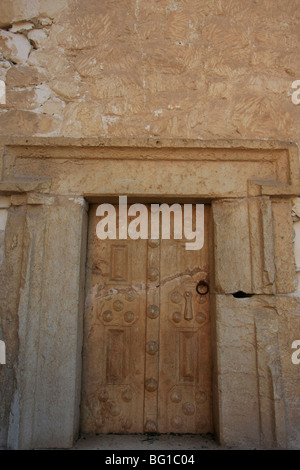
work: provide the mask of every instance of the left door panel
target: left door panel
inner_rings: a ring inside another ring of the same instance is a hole
[[[96,225],[99,219],[95,216],[97,205],[92,205],[90,212],[90,219],[88,246],[86,296],[83,355],[83,384],[81,408],[81,430],[85,433],[143,433],[144,380],[145,356],[145,328],[147,247],[147,240],[99,240],[96,235]],[[118,208],[116,209],[118,221]]]

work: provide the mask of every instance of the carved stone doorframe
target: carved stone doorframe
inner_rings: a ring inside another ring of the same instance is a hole
[[[161,200],[205,202],[212,204],[214,243],[214,272],[212,276],[211,296],[213,320],[214,421],[216,434],[222,444],[251,447],[291,447],[300,445],[299,420],[297,408],[297,378],[287,357],[290,337],[287,332],[299,327],[299,319],[293,314],[298,300],[289,294],[294,292],[296,275],[294,262],[291,199],[300,194],[298,148],[292,144],[266,141],[224,141],[120,139],[24,138],[2,137],[1,141],[0,190],[2,209],[8,212],[1,267],[1,313],[0,338],[7,343],[7,366],[0,365],[0,378],[3,398],[0,407],[0,445],[13,448],[70,447],[77,435],[80,409],[82,334],[88,202],[124,195],[140,201],[156,198]]]

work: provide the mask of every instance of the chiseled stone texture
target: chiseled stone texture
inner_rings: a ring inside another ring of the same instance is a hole
[[[5,254],[6,262],[2,264],[1,284],[7,287],[1,290],[1,321],[0,325],[7,348],[7,365],[0,368],[1,393],[0,410],[1,426],[0,445],[12,449],[42,447],[70,447],[78,431],[81,372],[81,339],[84,277],[86,211],[80,199],[68,198],[62,199],[30,197],[27,202],[31,205],[26,205],[26,198],[14,198],[10,207],[5,239]],[[65,241],[57,245],[57,239]]]
[[[249,294],[254,293],[273,293],[286,294],[295,292],[296,286],[296,272],[294,248],[293,244],[294,234],[291,210],[291,201],[289,200],[271,202],[269,197],[227,200],[218,200],[213,203],[214,233],[216,282],[215,288],[217,293],[234,293],[238,291],[242,291]]]
[[[276,279],[277,293],[290,293],[295,291],[296,285],[296,275],[295,256],[293,246],[294,232],[292,224],[291,209],[292,211],[291,201],[281,201],[272,203],[274,233],[275,253]]]
[[[300,398],[299,389],[300,369],[291,362],[292,349],[291,345],[299,330],[299,302],[295,299],[286,297],[260,296],[256,295],[250,298],[239,299],[229,295],[216,295],[216,339],[219,346],[216,360],[215,379],[217,381],[220,407],[219,416],[222,425],[221,442],[242,447],[275,448],[299,448],[299,423],[300,415],[299,402]]]
[[[6,31],[0,30],[0,48],[4,58],[10,61],[20,64],[24,63],[27,61],[31,48],[30,42],[28,41],[24,35],[18,34],[14,34]]]
[[[299,105],[292,104],[293,82],[300,79],[300,49],[298,0],[261,0],[247,0],[240,2],[233,0],[156,0],[119,2],[118,8],[109,0],[72,0],[35,0],[2,0],[0,7],[0,35],[13,37],[10,48],[7,41],[0,41],[4,59],[0,64],[0,74],[5,77],[7,70],[17,70],[20,64],[28,66],[22,87],[27,89],[30,76],[43,74],[43,82],[51,88],[51,99],[60,98],[66,105],[57,109],[54,117],[51,109],[39,108],[35,110],[37,122],[28,129],[32,135],[181,137],[202,139],[231,138],[257,138],[299,141]],[[23,136],[22,127],[18,125],[19,113],[1,121],[0,133]],[[24,111],[22,97],[15,96],[14,111]],[[24,43],[26,51],[15,46],[18,41]],[[12,84],[8,84],[8,91],[15,91]],[[45,124],[45,113],[52,123]],[[28,114],[23,119],[32,119]],[[1,111],[5,116],[5,107]]]

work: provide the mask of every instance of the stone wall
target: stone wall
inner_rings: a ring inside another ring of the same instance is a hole
[[[295,0],[210,0],[129,0],[116,3],[109,0],[36,0],[2,0],[0,7],[0,48],[2,55],[0,66],[0,79],[5,80],[7,87],[7,105],[2,107],[0,115],[0,134],[25,135],[183,137],[205,139],[234,138],[276,139],[299,142],[299,107],[291,102],[292,83],[300,78],[300,25],[299,2]]]

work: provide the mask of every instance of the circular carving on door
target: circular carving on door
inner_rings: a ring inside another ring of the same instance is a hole
[[[199,415],[197,425],[198,425],[200,429],[205,429],[207,427],[208,423],[208,422],[207,418],[203,415]]]
[[[118,300],[116,300],[113,304],[113,308],[117,311],[121,311],[123,309],[124,305],[122,301]]]
[[[158,269],[154,268],[150,268],[148,272],[148,277],[150,281],[155,281],[157,280],[159,276],[159,272]]]
[[[145,387],[147,391],[152,392],[156,390],[157,390],[157,385],[158,387],[157,381],[153,378],[148,378],[145,383]]]
[[[130,290],[130,291],[126,293],[125,298],[127,301],[132,302],[134,299],[135,301],[136,295],[136,294],[134,290]]]
[[[146,346],[146,350],[148,354],[152,355],[156,354],[158,350],[158,346],[157,342],[153,341],[149,341]]]
[[[110,414],[113,416],[117,416],[119,415],[121,411],[120,406],[115,403],[116,402],[111,402],[109,408]]]
[[[171,393],[171,401],[175,403],[179,403],[182,399],[182,396],[180,392],[176,390]]]
[[[205,391],[197,391],[195,397],[196,402],[200,403],[200,404],[204,403],[207,399],[207,396]]]
[[[199,304],[203,304],[207,302],[207,296],[203,295],[197,295],[196,297],[197,301]]]
[[[129,417],[127,418],[123,421],[122,427],[126,430],[130,429],[132,426],[132,421]]]
[[[203,312],[198,312],[196,316],[196,320],[199,324],[203,324],[206,320],[207,319],[207,315]]]
[[[175,428],[180,428],[182,424],[182,418],[180,416],[176,415],[172,417],[171,421],[171,425]]]
[[[171,294],[171,301],[174,303],[179,304],[182,300],[182,296],[180,292],[178,291],[173,291]]]
[[[100,390],[98,397],[99,401],[104,402],[106,402],[108,400],[109,396],[107,391],[105,390]]]
[[[148,241],[148,245],[152,248],[157,248],[159,246],[160,240],[158,239],[149,239]]]
[[[105,322],[109,322],[112,321],[113,317],[113,315],[111,311],[109,310],[107,310],[103,312],[102,317]]]
[[[159,310],[158,306],[154,305],[149,305],[147,309],[147,314],[149,318],[153,319],[157,318],[159,314]]]
[[[132,311],[128,311],[124,313],[124,319],[127,323],[131,323],[134,319],[134,313]]]
[[[186,415],[190,416],[194,414],[195,412],[195,408],[194,404],[190,402],[187,402],[182,405],[183,413]]]
[[[122,396],[123,401],[128,402],[130,402],[132,399],[132,391],[129,389],[127,389],[123,391]]]
[[[149,433],[153,433],[157,432],[157,427],[155,422],[151,420],[147,420],[144,427],[145,432]]]
[[[181,321],[182,317],[181,312],[177,311],[173,313],[172,318],[175,323],[179,323]]]

